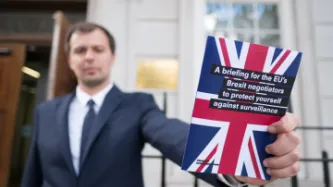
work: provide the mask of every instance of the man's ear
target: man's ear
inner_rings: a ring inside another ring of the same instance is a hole
[[[116,56],[114,53],[111,58],[111,68],[113,66],[115,62]]]
[[[70,60],[70,56],[68,54],[66,58],[67,59],[67,63],[70,69],[72,70],[72,64]]]

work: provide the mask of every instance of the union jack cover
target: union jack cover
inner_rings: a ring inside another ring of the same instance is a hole
[[[271,156],[265,152],[265,147],[275,141],[276,136],[267,132],[267,127],[281,118],[287,110],[290,95],[298,70],[302,56],[301,52],[280,48],[209,36],[207,39],[201,72],[192,115],[190,129],[181,168],[187,171],[203,173],[214,173],[249,177],[266,180],[270,179],[263,164],[264,159]]]

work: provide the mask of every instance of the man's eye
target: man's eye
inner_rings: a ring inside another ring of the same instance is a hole
[[[100,47],[96,47],[95,49],[94,47],[94,51],[99,52],[99,53],[104,51],[104,49]]]
[[[86,51],[85,48],[77,48],[73,51],[76,53],[84,53]]]

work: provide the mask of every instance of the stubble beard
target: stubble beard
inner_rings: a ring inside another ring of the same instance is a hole
[[[82,79],[82,82],[86,87],[91,88],[95,88],[105,83],[106,82],[106,78],[104,77],[100,78],[90,79],[91,78]]]

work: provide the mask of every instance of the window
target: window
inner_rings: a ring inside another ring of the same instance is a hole
[[[255,1],[251,2],[242,3],[238,2],[234,2],[228,3],[224,1],[218,2],[206,2],[206,16],[205,21],[207,33],[208,34],[220,37],[224,37],[237,40],[248,42],[274,46],[281,47],[280,26],[280,22],[278,12],[278,7],[279,8],[277,3],[256,3]]]

